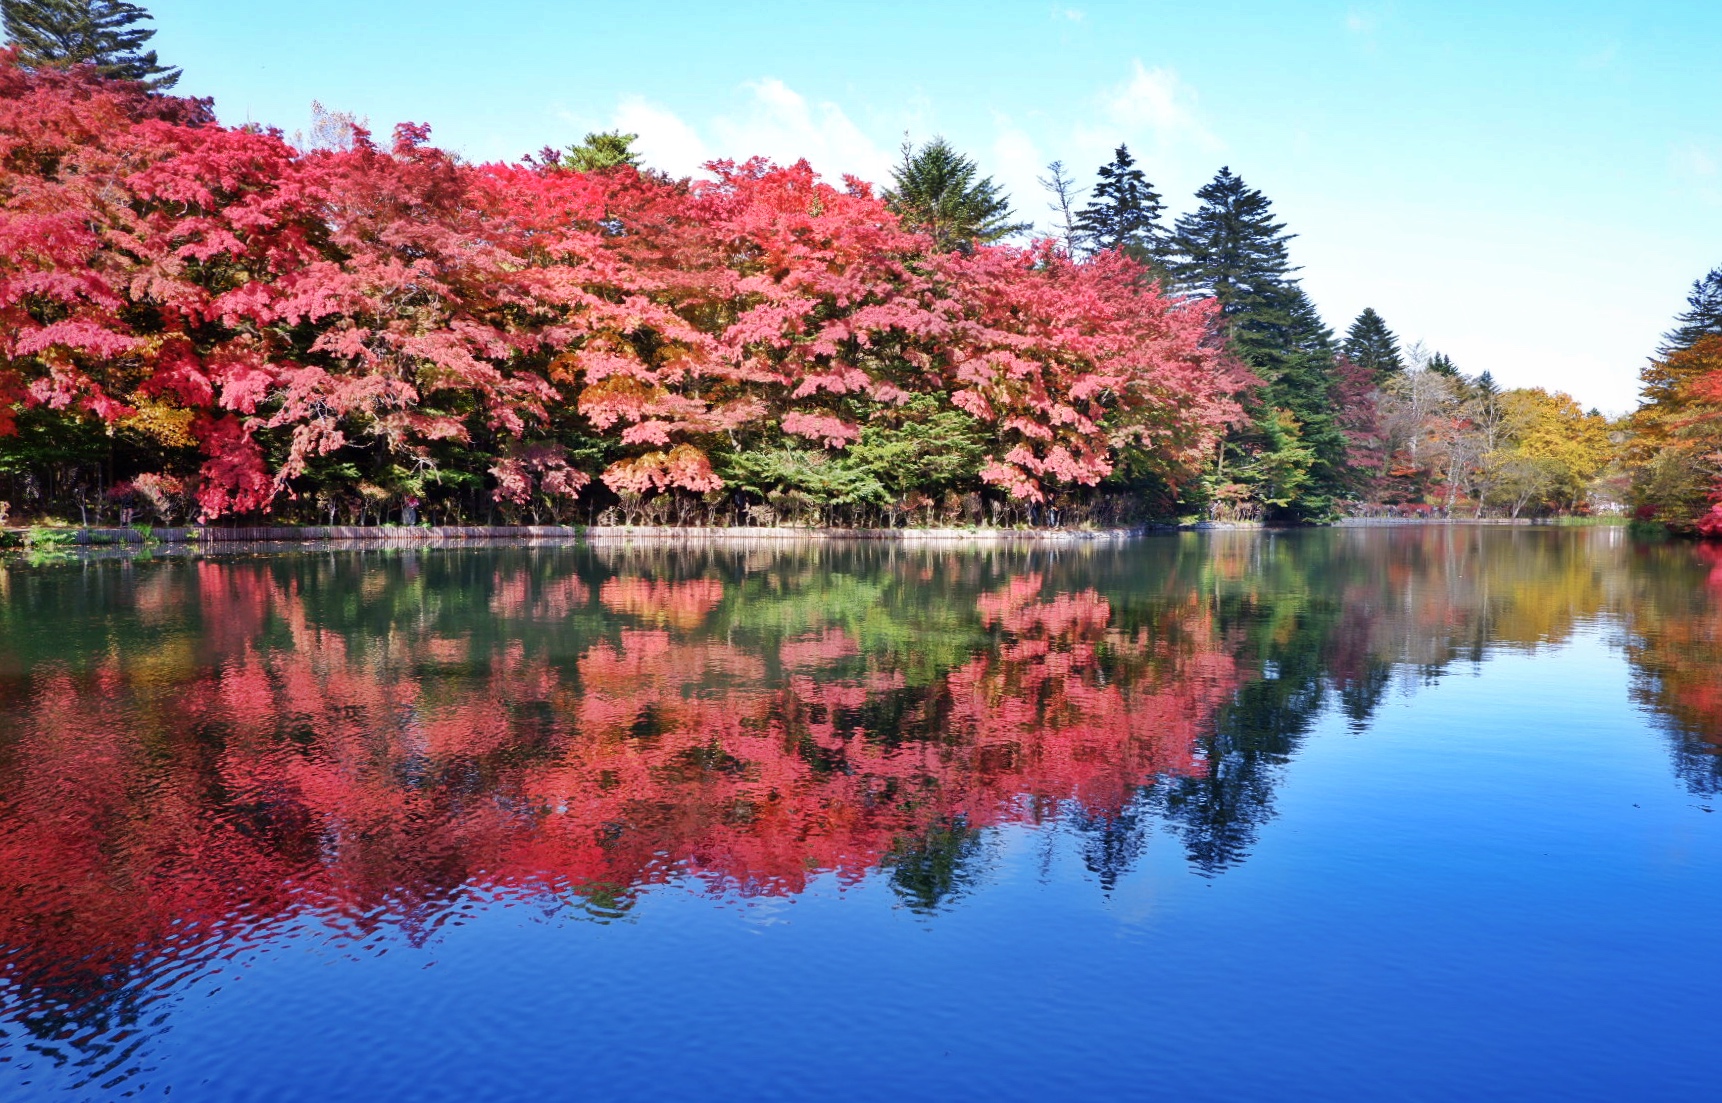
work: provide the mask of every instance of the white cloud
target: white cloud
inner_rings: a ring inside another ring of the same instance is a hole
[[[752,96],[738,115],[717,117],[711,125],[723,154],[740,160],[759,154],[785,164],[805,158],[815,169],[834,182],[847,172],[873,182],[888,179],[893,158],[858,128],[835,102],[812,103],[778,79],[769,78],[745,84]]]
[[[1344,21],[1344,25],[1347,31],[1355,35],[1366,36],[1371,34],[1377,29],[1378,19],[1375,14],[1364,10],[1353,8],[1347,14]]]
[[[677,176],[693,175],[712,157],[707,147],[693,128],[669,110],[651,104],[639,96],[625,98],[618,107],[613,120],[615,127],[626,133],[637,133],[639,137],[636,147],[647,165]]]
[[[1133,60],[1130,75],[1125,81],[1104,93],[1101,98],[1102,115],[1109,124],[1163,145],[1184,141],[1210,150],[1221,144],[1198,119],[1194,91],[1182,82],[1173,70],[1165,68],[1148,69],[1138,60]]]
[[[1046,193],[1037,180],[1044,175],[1047,161],[1030,136],[1005,115],[995,115],[996,135],[992,146],[990,164],[983,169],[983,175],[990,175],[1003,186],[1010,197],[1016,220],[1036,223],[1036,234],[1050,233],[1054,221],[1046,205]]]
[[[637,96],[622,100],[612,125],[641,136],[637,146],[647,164],[677,175],[697,175],[703,164],[718,157],[740,161],[759,155],[787,165],[803,158],[832,183],[846,173],[874,182],[887,179],[894,158],[857,127],[837,104],[830,102],[813,103],[775,77],[744,83],[745,99],[734,112],[713,117],[699,126]]]
[[[1671,162],[1677,174],[1688,177],[1706,179],[1716,176],[1718,169],[1717,159],[1711,151],[1696,143],[1689,143],[1678,147],[1671,151]]]
[[[1079,181],[1088,182],[1094,166],[1110,161],[1115,148],[1122,142],[1129,147],[1157,188],[1168,198],[1193,188],[1212,174],[1225,144],[1207,128],[1198,107],[1196,93],[1169,68],[1145,66],[1140,60],[1133,60],[1125,79],[1094,94],[1086,119],[1064,130],[1055,149]]]

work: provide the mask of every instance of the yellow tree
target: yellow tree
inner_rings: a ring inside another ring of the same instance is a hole
[[[1608,435],[1608,421],[1600,415],[1586,414],[1568,394],[1538,388],[1510,390],[1501,396],[1503,440],[1486,460],[1490,499],[1507,507],[1515,518],[1528,505],[1547,505],[1554,508],[1570,508],[1582,499],[1589,487],[1609,463],[1613,448]]]

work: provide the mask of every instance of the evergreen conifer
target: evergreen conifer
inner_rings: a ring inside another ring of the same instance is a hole
[[[1281,516],[1298,520],[1325,517],[1346,487],[1346,441],[1338,423],[1335,393],[1336,348],[1332,334],[1293,275],[1283,223],[1276,222],[1268,198],[1223,167],[1213,181],[1198,191],[1199,207],[1179,218],[1169,266],[1177,285],[1187,293],[1214,297],[1219,303],[1230,345],[1263,382],[1251,412],[1255,425],[1233,438],[1233,447],[1255,456],[1239,470],[1277,471],[1271,482],[1283,489],[1262,499]],[[1295,496],[1282,492],[1295,486]]]
[[[1404,363],[1398,344],[1397,338],[1373,308],[1365,308],[1350,327],[1341,348],[1343,355],[1352,363],[1371,372],[1372,377],[1377,384],[1403,371]]]
[[[1159,221],[1165,205],[1130,154],[1125,144],[1117,147],[1113,161],[1099,168],[1091,200],[1074,218],[1075,236],[1090,250],[1119,249],[1142,263],[1159,267],[1164,259],[1166,242]]]
[[[1461,379],[1461,374],[1452,360],[1445,353],[1437,352],[1430,356],[1426,366],[1428,370],[1435,372],[1454,380]]]
[[[622,166],[640,167],[640,155],[631,148],[640,135],[613,130],[604,132],[589,132],[581,143],[569,147],[561,161],[566,167],[582,173],[599,172]]]
[[[1722,266],[1710,270],[1702,279],[1694,281],[1687,299],[1688,308],[1676,316],[1677,326],[1663,336],[1658,355],[1664,358],[1692,346],[1703,336],[1722,334]]]
[[[154,90],[164,90],[176,84],[182,71],[159,64],[156,51],[142,49],[156,29],[139,25],[153,18],[143,7],[121,0],[0,0],[0,14],[8,40],[18,51],[24,66],[37,67],[89,63],[107,77],[143,82]]]
[[[1260,191],[1248,187],[1242,179],[1223,167],[1212,181],[1196,192],[1199,208],[1177,219],[1170,269],[1181,288],[1218,299],[1228,319],[1268,308],[1294,271],[1288,260],[1287,244],[1295,235],[1284,234],[1284,225],[1273,220],[1270,203]]]
[[[988,244],[1032,227],[1029,223],[1015,222],[1008,198],[991,177],[981,177],[974,161],[956,151],[940,136],[916,150],[907,140],[901,148],[902,160],[893,171],[893,186],[881,192],[888,207],[899,216],[907,227],[929,234],[940,252],[971,249],[975,243]]]

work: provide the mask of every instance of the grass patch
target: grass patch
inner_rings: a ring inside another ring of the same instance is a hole
[[[1553,519],[1555,524],[1562,527],[1628,527],[1632,522],[1624,515],[1597,515],[1593,516],[1561,516]]]

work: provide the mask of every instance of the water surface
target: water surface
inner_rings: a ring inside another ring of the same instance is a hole
[[[1722,982],[1722,825],[1712,813],[1722,778],[1722,568],[1706,547],[1634,544],[1621,531],[1451,527],[1159,536],[1115,545],[957,549],[856,545],[386,550],[7,563],[0,570],[0,1098],[424,1100],[726,1098],[1701,1099],[1717,1092],[1712,1017]]]

